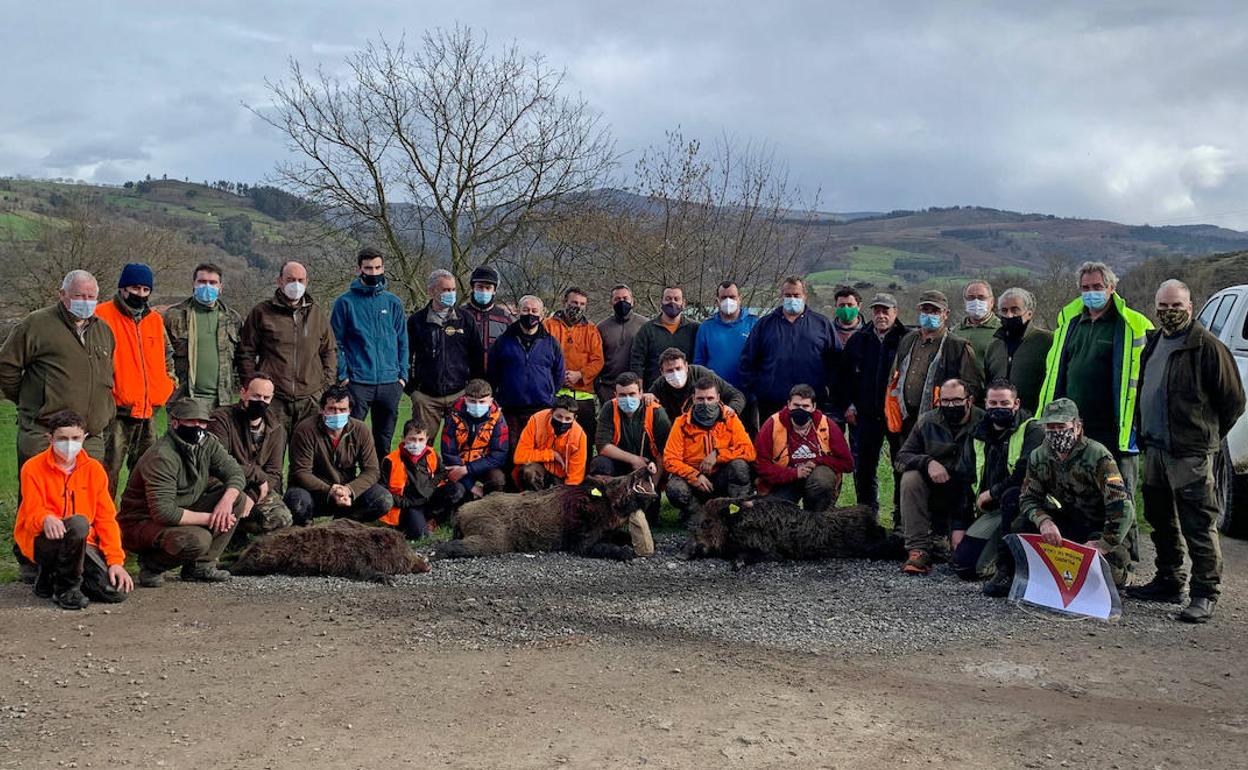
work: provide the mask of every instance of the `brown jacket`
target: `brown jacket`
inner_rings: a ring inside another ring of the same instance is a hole
[[[242,468],[246,481],[245,492],[254,499],[259,499],[258,490],[263,483],[268,483],[270,491],[282,492],[282,473],[286,439],[285,428],[270,415],[265,420],[266,429],[259,444],[253,441],[244,405],[241,401],[237,405],[220,407],[213,412],[209,430],[221,443]]]
[[[294,430],[290,447],[289,486],[302,488],[315,494],[326,495],[334,484],[342,484],[350,488],[353,496],[357,498],[380,480],[380,468],[370,429],[364,422],[351,417],[343,431],[338,446],[334,447],[319,413],[302,421]]]
[[[248,315],[240,332],[235,361],[240,383],[244,385],[257,374],[264,374],[274,381],[276,395],[288,399],[317,397],[323,390],[336,382],[337,370],[336,343],[327,314],[315,304],[311,295],[305,294],[297,306],[292,307],[281,294],[275,292],[275,296],[256,305]]]
[[[115,345],[114,335],[105,323],[94,317],[85,322],[80,338],[73,319],[63,305],[59,303],[32,312],[15,327],[0,350],[0,392],[17,405],[18,424],[23,430],[46,432],[45,418],[61,410],[72,409],[85,418],[87,434],[100,436],[114,417],[116,409],[113,394],[113,357]]]

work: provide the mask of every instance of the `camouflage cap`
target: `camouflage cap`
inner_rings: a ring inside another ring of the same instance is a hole
[[[182,420],[201,420],[208,421],[211,417],[211,411],[207,404],[191,398],[181,398],[171,404],[167,409],[168,416],[173,419]]]
[[[1077,405],[1071,400],[1067,398],[1060,398],[1051,402],[1044,407],[1038,421],[1043,424],[1062,424],[1071,422],[1079,417]]]
[[[936,306],[943,310],[949,310],[949,304],[946,296],[943,292],[936,290],[925,290],[919,296],[917,304],[920,305],[928,304]]]
[[[866,306],[870,308],[878,307],[897,308],[897,302],[894,296],[888,293],[877,293]]]

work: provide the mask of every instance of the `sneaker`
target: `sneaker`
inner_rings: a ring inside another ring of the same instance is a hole
[[[211,566],[203,565],[187,565],[182,568],[181,573],[181,579],[184,581],[203,582],[209,582],[213,583],[229,581],[232,576],[228,571]]]
[[[138,583],[141,587],[150,588],[162,587],[164,583],[164,571],[150,568],[141,565],[138,579]]]
[[[1003,598],[1008,596],[1013,583],[1014,576],[1012,571],[999,570],[988,580],[983,585],[982,590],[983,596],[994,598]]]
[[[1138,586],[1131,586],[1126,589],[1126,594],[1131,598],[1144,601],[1177,604],[1182,602],[1183,596],[1183,586],[1175,581],[1155,577],[1146,584]]]
[[[84,595],[80,589],[75,588],[61,592],[56,595],[54,600],[57,605],[64,609],[71,610],[81,610],[87,607],[90,603],[88,598]]]
[[[1188,605],[1179,613],[1178,618],[1182,622],[1201,624],[1208,622],[1212,618],[1216,604],[1216,599],[1204,597],[1197,597],[1191,599]]]
[[[919,549],[913,549],[908,551],[908,558],[901,568],[902,572],[908,574],[921,575],[930,573],[932,569],[932,560],[930,555],[927,551]]]

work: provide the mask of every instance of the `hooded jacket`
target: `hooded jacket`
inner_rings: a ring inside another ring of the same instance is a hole
[[[717,452],[716,470],[732,460],[740,459],[752,464],[756,457],[755,448],[736,412],[729,407],[721,405],[721,414],[710,429],[701,428],[692,422],[691,410],[683,413],[674,421],[663,455],[663,467],[670,473],[689,481],[695,480],[700,473],[699,466],[712,450]]]
[[[240,383],[244,385],[260,372],[274,381],[276,395],[286,399],[315,398],[326,388],[335,384],[337,375],[337,347],[328,317],[308,293],[294,306],[290,305],[279,290],[271,298],[256,305],[248,315],[240,332],[240,340],[236,350],[236,362]]]
[[[539,463],[551,474],[563,480],[565,484],[572,485],[580,484],[584,479],[588,453],[588,439],[583,429],[576,421],[572,422],[568,430],[561,435],[556,435],[552,426],[552,410],[548,409],[535,413],[525,426],[517,443],[514,458],[517,474],[521,465],[528,463]],[[556,454],[561,455],[566,463],[566,469],[555,458]]]
[[[488,356],[488,379],[493,387],[495,399],[503,409],[521,407],[539,407],[553,405],[556,391],[563,386],[565,367],[563,354],[558,344],[543,325],[539,324],[527,349],[519,338],[524,334],[518,320],[496,341]]]
[[[89,524],[87,543],[101,550],[109,566],[122,565],[126,561],[114,503],[109,493],[107,474],[100,462],[88,456],[84,449],[78,453],[74,469],[67,474],[57,465],[53,448],[49,448],[25,463],[20,472],[21,502],[18,509],[13,535],[15,544],[28,560],[34,561],[33,545],[35,538],[42,533],[45,519],[49,516],[64,519],[74,515],[85,516]]]
[[[596,327],[583,317],[573,324],[568,323],[562,311],[557,311],[553,316],[545,320],[544,324],[547,330],[558,342],[564,357],[565,371],[580,371],[581,380],[569,388],[581,394],[593,394],[595,382],[604,364],[604,359],[601,335]],[[560,389],[564,387],[560,381]]]
[[[331,314],[331,324],[337,347],[337,379],[365,385],[380,385],[409,380],[408,339],[405,311],[399,298],[387,290],[384,282],[370,287],[357,276],[348,290],[336,299]]]
[[[766,494],[776,487],[799,481],[798,471],[790,457],[792,438],[797,435],[792,423],[788,407],[767,418],[761,427],[755,441],[757,457],[755,467],[758,473],[758,494]],[[854,460],[842,431],[821,412],[817,410],[812,415],[808,438],[813,439],[817,447],[817,454],[808,461],[840,473],[853,472]]]

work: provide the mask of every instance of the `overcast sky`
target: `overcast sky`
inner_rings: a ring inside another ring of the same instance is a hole
[[[281,78],[288,58],[337,67],[351,50],[377,35],[417,37],[425,28],[463,23],[487,33],[493,43],[515,42],[567,70],[569,89],[583,93],[605,117],[621,151],[636,153],[679,124],[687,136],[771,142],[805,190],[821,189],[823,210],[874,210],[964,204],[1158,224],[1214,223],[1248,230],[1248,3],[1146,2],[749,2],[491,2],[402,2],[340,1],[176,3],[0,0],[0,69],[4,100],[0,115],[0,173],[118,182],[150,174],[201,179],[264,180],[286,152],[279,136],[240,105],[266,102],[265,77]]]

